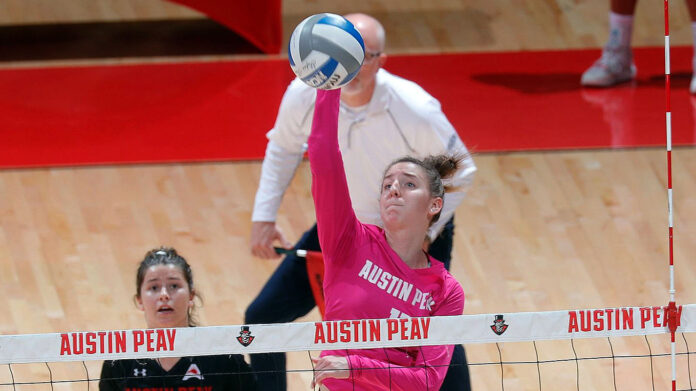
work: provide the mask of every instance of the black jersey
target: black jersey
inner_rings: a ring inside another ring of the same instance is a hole
[[[132,359],[107,361],[103,363],[99,386],[100,391],[244,391],[257,389],[254,377],[249,366],[241,355],[218,355],[212,356],[183,357],[167,372],[154,359]]]

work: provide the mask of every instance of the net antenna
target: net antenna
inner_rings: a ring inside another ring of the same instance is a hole
[[[666,313],[667,313],[668,325],[671,336],[671,357],[672,379],[672,391],[676,391],[676,346],[675,333],[679,322],[677,309],[675,301],[674,267],[673,244],[673,203],[672,180],[672,143],[671,120],[671,108],[670,95],[671,91],[670,76],[670,46],[669,23],[669,0],[664,0],[665,54],[665,100],[666,122],[666,136],[667,170],[668,217],[669,225],[668,229],[669,251],[669,273],[670,277],[669,302]]]

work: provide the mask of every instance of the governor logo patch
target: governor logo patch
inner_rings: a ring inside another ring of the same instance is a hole
[[[253,341],[255,338],[251,333],[249,329],[249,326],[242,326],[241,329],[239,336],[237,338],[238,342],[245,347],[249,346]]]
[[[499,314],[500,315],[496,315],[494,322],[490,327],[495,334],[500,335],[501,335],[507,330],[508,326],[505,322],[503,315]]]

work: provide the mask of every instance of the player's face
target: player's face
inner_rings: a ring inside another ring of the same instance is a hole
[[[432,216],[440,210],[438,199],[431,196],[425,173],[422,168],[411,162],[401,162],[389,167],[382,182],[380,201],[380,211],[382,220],[386,229],[396,229],[414,225],[422,225],[427,227]]]
[[[140,296],[137,300],[139,308],[143,311],[148,328],[188,327],[189,310],[193,305],[193,295],[180,268],[173,265],[156,265],[150,267],[146,272],[140,290]]]

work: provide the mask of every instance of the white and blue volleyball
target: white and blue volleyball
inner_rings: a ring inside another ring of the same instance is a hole
[[[328,13],[323,13],[310,16],[301,22],[295,29],[291,36],[288,46],[288,52],[291,68],[298,77],[311,87],[328,90],[339,88],[352,80],[359,71],[364,59],[365,54],[363,38],[351,22],[339,15]]]

